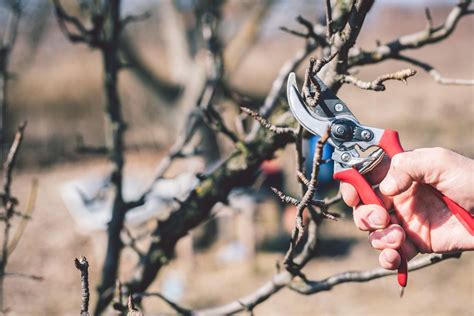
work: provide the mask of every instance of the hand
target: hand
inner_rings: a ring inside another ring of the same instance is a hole
[[[385,208],[375,205],[359,205],[360,201],[356,191],[350,184],[341,183],[341,190],[345,203],[354,208],[354,220],[359,229],[370,232],[369,237],[372,247],[382,250],[379,256],[379,262],[385,269],[397,269],[400,264],[400,256],[395,249],[401,248],[409,260],[419,253],[440,253],[474,249],[474,238],[448,209],[440,198],[427,186],[432,186],[468,211],[474,214],[474,161],[449,150],[441,148],[430,148],[416,150],[395,155],[390,164],[388,161],[377,167],[367,178],[370,183],[380,183],[378,193],[384,202]],[[394,214],[390,215],[387,210],[394,209]]]

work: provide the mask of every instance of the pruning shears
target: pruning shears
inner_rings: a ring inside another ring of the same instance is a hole
[[[290,73],[287,84],[287,96],[290,110],[299,123],[310,133],[321,136],[329,133],[328,143],[335,148],[332,157],[334,164],[334,171],[333,178],[350,184],[355,188],[363,204],[377,204],[383,207],[382,201],[363,175],[376,168],[386,154],[391,158],[395,155],[404,151],[400,143],[398,132],[393,130],[370,127],[361,124],[352,113],[344,102],[337,97],[317,76],[314,77],[320,88],[319,103],[312,107],[307,105],[300,93],[297,86],[295,73]],[[432,188],[450,210],[472,235],[474,235],[474,216],[437,190]],[[402,259],[398,271],[398,282],[400,286],[405,287],[408,279],[407,259],[402,250],[397,249]]]

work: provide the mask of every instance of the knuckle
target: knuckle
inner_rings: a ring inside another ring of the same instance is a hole
[[[431,154],[434,156],[439,160],[444,161],[444,160],[448,160],[451,155],[451,151],[448,150],[448,149],[440,147],[434,147],[433,149],[432,147]]]
[[[403,165],[406,158],[406,153],[401,153],[394,156],[391,161],[391,168],[394,169],[400,169]]]

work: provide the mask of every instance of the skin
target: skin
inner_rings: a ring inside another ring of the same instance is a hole
[[[387,269],[397,269],[400,263],[400,257],[396,249],[401,247],[409,260],[419,253],[444,253],[462,250],[474,250],[474,238],[448,209],[442,201],[433,191],[432,186],[474,215],[474,160],[468,158],[443,148],[425,148],[395,155],[391,161],[385,161],[366,177],[372,184],[381,183],[376,191],[384,202],[385,208],[375,205],[361,205],[359,197],[354,187],[345,183],[341,183],[341,191],[345,202],[354,208],[354,220],[357,227],[362,230],[369,232],[369,240],[373,248],[380,250],[379,261],[381,266]],[[394,209],[393,213],[389,214],[388,210]]]

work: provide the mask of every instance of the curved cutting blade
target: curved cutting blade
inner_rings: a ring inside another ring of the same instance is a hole
[[[287,83],[287,96],[290,110],[301,125],[310,132],[317,135],[323,135],[333,120],[340,118],[347,118],[353,121],[358,122],[354,116],[342,100],[340,100],[316,75],[315,77],[321,89],[320,99],[317,105],[312,108],[307,105],[301,96],[297,86],[295,73],[290,73]]]

